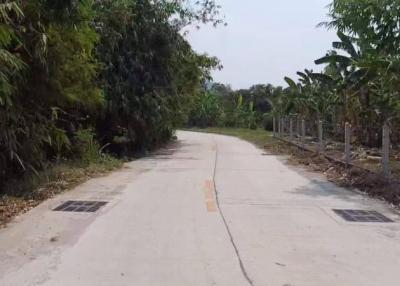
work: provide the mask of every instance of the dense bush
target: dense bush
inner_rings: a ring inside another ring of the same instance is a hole
[[[211,1],[198,1],[190,6],[191,1],[109,0],[43,0],[11,1],[5,0],[0,3],[0,190],[6,180],[40,170],[63,159],[71,158],[86,161],[96,157],[100,146],[120,155],[150,148],[161,141],[168,140],[175,125],[186,119],[189,107],[203,80],[209,76],[209,70],[217,66],[217,59],[196,54],[182,35],[182,31],[187,25],[200,22],[218,24],[218,7]]]

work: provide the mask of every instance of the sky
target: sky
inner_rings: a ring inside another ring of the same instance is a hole
[[[319,23],[328,20],[327,14],[328,10],[327,6],[332,0],[216,0],[222,7],[221,11],[229,25],[216,28],[206,26],[197,31],[190,31],[188,39],[196,51],[218,57],[224,67],[222,71],[215,71],[213,75],[214,81],[229,84],[235,89],[247,88],[255,84],[261,84],[286,85],[283,79],[286,75],[296,79],[296,72],[308,68],[318,72],[322,68],[314,65],[314,60],[325,55],[337,38],[335,31],[329,31],[325,28],[316,28]]]

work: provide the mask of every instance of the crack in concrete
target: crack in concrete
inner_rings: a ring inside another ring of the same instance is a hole
[[[232,233],[226,219],[222,210],[220,206],[219,195],[216,184],[217,167],[218,159],[218,146],[216,142],[214,140],[215,148],[215,160],[213,174],[213,181],[217,207],[220,215],[224,224],[232,245],[235,251],[236,256],[238,260],[241,271],[245,279],[248,283],[250,286],[254,286],[255,285],[253,281],[250,277],[246,269],[237,246]]]

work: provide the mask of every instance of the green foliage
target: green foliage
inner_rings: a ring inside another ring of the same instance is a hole
[[[16,1],[12,2],[0,3],[0,107],[8,106],[12,105],[12,96],[14,89],[11,82],[13,77],[24,68],[24,63],[18,56],[11,53],[8,49],[13,41],[17,40],[15,31],[13,27],[15,25],[15,21],[19,20],[23,17],[23,13]]]
[[[76,158],[80,159],[83,163],[87,164],[94,163],[101,161],[103,155],[100,145],[95,138],[95,132],[91,129],[83,129],[76,132],[75,136],[74,141],[73,153]]]
[[[101,77],[103,82],[107,105],[105,112],[98,124],[102,142],[113,142],[113,151],[119,153],[129,150],[140,150],[166,140],[171,136],[174,126],[184,118],[192,97],[196,94],[202,80],[207,77],[210,68],[216,67],[218,63],[216,59],[194,53],[186,40],[180,34],[179,25],[171,25],[170,17],[186,8],[178,5],[167,5],[162,0],[158,6],[150,1],[133,1],[128,4],[124,1],[107,2],[101,8],[102,12],[97,21],[108,23],[98,29],[102,39],[97,50],[99,57],[104,64],[104,69]],[[190,11],[184,10],[181,15],[182,21],[190,20],[193,15]],[[135,54],[132,53],[132,47],[135,47]],[[118,22],[115,14],[119,14]]]
[[[0,102],[0,164],[1,176],[10,177],[23,174],[30,170],[36,172],[55,158],[58,162],[63,154],[68,155],[69,136],[86,121],[81,115],[89,116],[89,110],[94,110],[101,102],[100,90],[95,84],[97,76],[97,63],[92,53],[98,37],[91,26],[92,1],[88,0],[80,1],[74,4],[74,9],[69,14],[70,18],[60,21],[58,13],[62,14],[68,7],[62,6],[49,10],[46,1],[32,0],[23,3],[22,9],[17,8],[17,2],[13,2],[12,8],[2,9],[1,27],[7,27],[2,29],[1,37],[2,61],[1,75]]]
[[[210,91],[205,91],[199,93],[196,97],[194,103],[192,111],[191,109],[189,125],[191,126],[195,126],[203,128],[208,127],[217,126],[219,122],[222,111],[220,103],[220,98],[214,93]]]
[[[205,127],[215,126],[224,127],[235,127],[255,129],[261,126],[265,127],[268,120],[266,115],[272,110],[272,100],[274,89],[271,85],[256,85],[246,90],[245,89],[234,91],[228,86],[214,82],[210,88],[206,89],[198,95],[197,99],[190,114],[189,123],[190,126]]]
[[[330,28],[336,29],[343,34],[348,34],[361,49],[370,53],[379,53],[389,55],[398,55],[400,48],[400,28],[398,21],[400,14],[400,4],[398,0],[334,0],[330,6],[330,16],[332,20],[328,23],[323,23]]]
[[[333,50],[329,51],[324,57],[317,59],[314,63],[326,65],[323,73],[315,73],[307,70],[303,73],[298,73],[300,83],[296,84],[292,79],[285,78],[290,87],[280,97],[280,106],[287,106],[278,110],[279,105],[275,105],[275,113],[281,115],[289,115],[294,114],[313,119],[324,119],[337,126],[343,126],[346,121],[351,123],[360,142],[372,146],[379,146],[380,132],[376,133],[385,122],[394,120],[399,117],[400,96],[399,92],[400,80],[399,74],[400,68],[400,28],[398,21],[400,14],[400,2],[396,0],[365,0],[361,1],[351,0],[334,0],[330,6],[330,13],[331,21],[320,24],[331,29],[336,29],[339,40],[332,44]]]
[[[96,60],[93,56],[94,47],[97,42],[97,36],[94,30],[89,27],[89,23],[83,22],[79,29],[73,26],[51,25],[48,29],[49,44],[48,53],[48,57],[52,61],[48,65],[49,72],[52,76],[49,83],[54,93],[60,96],[58,104],[67,108],[71,106],[80,106],[80,108],[91,110],[94,109],[103,103],[103,99],[101,91],[95,84],[96,79],[99,66]]]
[[[219,15],[219,7],[212,1],[193,1],[85,0],[43,0],[9,1],[0,2],[0,181],[38,173],[49,165],[70,159],[76,159],[86,163],[105,159],[101,146],[116,155],[123,155],[150,148],[163,141],[168,140],[177,124],[186,120],[192,103],[203,81],[210,78],[210,70],[219,67],[218,59],[195,53],[183,35],[185,26],[209,22],[215,25],[223,22]]]

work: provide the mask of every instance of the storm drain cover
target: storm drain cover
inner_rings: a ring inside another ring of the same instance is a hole
[[[395,222],[383,215],[375,211],[359,210],[344,210],[334,209],[333,211],[345,220],[351,222],[360,222],[381,223],[388,223]]]
[[[97,201],[67,201],[62,204],[53,210],[53,211],[74,212],[95,212],[101,208],[103,206],[107,204],[107,202]]]

